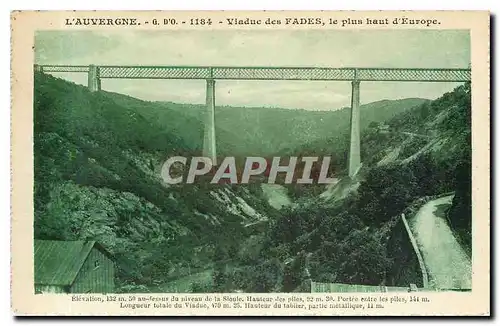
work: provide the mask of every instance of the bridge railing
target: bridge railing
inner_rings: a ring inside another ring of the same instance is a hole
[[[420,69],[416,68],[412,69],[386,68],[369,68],[365,69],[358,69],[357,76],[359,80],[368,81],[417,81],[426,82],[430,81],[439,82],[439,81],[446,82],[461,82],[470,81],[471,77],[471,71],[467,69]]]
[[[99,65],[99,78],[136,79],[210,79],[233,80],[297,80],[350,81],[354,80],[363,81],[438,82],[465,82],[471,80],[471,69],[413,68],[343,68],[321,67],[230,67],[216,66],[212,67],[206,66],[119,66]],[[77,65],[37,65],[38,68],[45,72],[89,72],[89,66]]]
[[[416,240],[410,228],[404,213],[400,215],[406,230],[414,251],[416,255],[422,275],[422,280],[424,289],[429,287],[429,279],[427,269],[420,251],[417,244]]]
[[[74,72],[76,73],[81,72],[88,73],[89,69],[89,66],[81,65],[35,65],[35,71],[52,72]]]

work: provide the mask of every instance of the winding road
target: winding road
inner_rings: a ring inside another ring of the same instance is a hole
[[[433,200],[422,206],[414,218],[409,224],[415,237],[424,261],[431,278],[431,286],[441,289],[471,289],[472,285],[472,265],[471,260],[458,242],[444,217],[444,207],[451,205],[453,195]]]

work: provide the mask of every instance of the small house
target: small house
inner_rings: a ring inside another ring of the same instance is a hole
[[[95,241],[70,241],[40,240],[34,239],[34,279],[35,293],[110,293],[114,292],[115,265],[111,254],[101,245]]]

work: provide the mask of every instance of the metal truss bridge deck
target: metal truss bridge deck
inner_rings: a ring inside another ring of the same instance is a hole
[[[349,81],[356,80],[360,81],[431,82],[466,82],[471,80],[471,69],[447,68],[331,68],[309,67],[214,67],[192,66],[123,66],[95,65],[99,78],[114,79],[207,79],[230,80],[306,80],[329,81]],[[61,72],[88,73],[91,66],[57,65],[40,65],[38,69],[48,73],[55,72]]]

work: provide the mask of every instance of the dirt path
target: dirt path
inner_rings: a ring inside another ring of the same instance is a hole
[[[431,284],[440,289],[471,289],[472,283],[471,278],[472,266],[471,261],[456,239],[446,221],[442,213],[444,205],[450,205],[454,196],[447,196],[429,202],[420,209],[410,224],[412,231],[415,236],[432,281]]]

